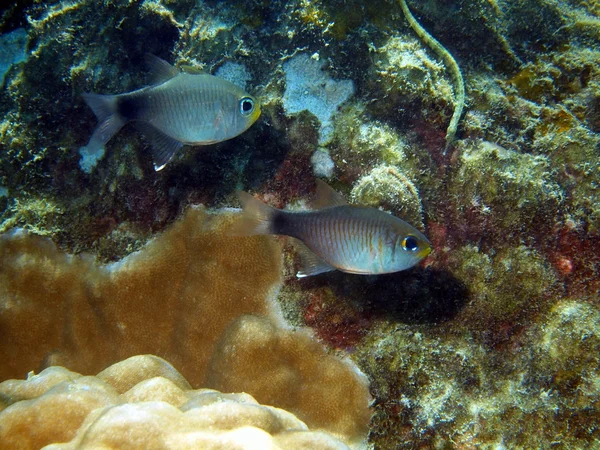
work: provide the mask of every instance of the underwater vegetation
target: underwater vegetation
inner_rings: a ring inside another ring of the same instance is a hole
[[[251,435],[276,448],[483,448],[594,448],[600,446],[600,8],[595,1],[538,0],[494,1],[383,0],[355,1],[76,1],[22,2],[0,14],[0,319],[0,436],[21,429],[24,448],[73,448],[89,437],[106,444],[107,435],[120,436],[111,426],[137,412],[181,424],[180,439],[220,439],[220,446]],[[291,212],[306,211],[320,177],[352,203],[385,211],[407,222],[431,242],[432,253],[410,270],[372,277],[334,271],[298,280],[301,261],[291,240],[266,236],[231,236],[240,189],[272,207]],[[173,65],[182,74],[219,76],[256,100],[261,116],[238,136],[201,146],[182,146],[159,172],[154,169],[152,146],[134,124],[127,124],[90,159],[84,150],[98,123],[82,94],[122,94],[153,84],[146,62],[148,52]],[[227,408],[235,409],[238,418],[213,436],[198,421],[211,420],[223,427]],[[70,400],[78,404],[71,417],[55,417]],[[127,428],[148,439],[144,423]],[[165,440],[176,439],[167,429],[152,429]],[[81,394],[81,401],[64,395],[65,391]]]

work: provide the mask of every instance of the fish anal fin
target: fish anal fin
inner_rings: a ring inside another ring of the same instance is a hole
[[[333,207],[338,206],[344,206],[349,204],[344,197],[340,193],[336,191],[332,188],[325,182],[317,178],[316,185],[316,195],[312,203],[313,208],[318,209]]]
[[[156,171],[162,170],[173,157],[178,150],[183,147],[183,143],[165,134],[150,124],[143,122],[136,123],[136,125],[140,130],[149,142],[151,146],[154,167]]]
[[[165,82],[174,77],[180,73],[178,69],[173,66],[166,61],[150,53],[146,53],[144,56],[144,60],[150,71],[151,77],[151,84],[157,85]]]
[[[295,240],[295,246],[300,258],[300,268],[296,275],[298,279],[335,270],[335,268],[326,262],[309,249],[305,244],[298,240]]]

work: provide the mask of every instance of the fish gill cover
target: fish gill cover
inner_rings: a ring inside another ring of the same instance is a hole
[[[4,81],[0,93],[0,193],[2,256],[0,263],[0,334],[5,342],[30,342],[1,348],[0,357],[12,371],[4,377],[21,378],[55,363],[95,376],[101,364],[117,363],[96,356],[113,354],[102,342],[116,342],[127,333],[119,317],[104,322],[102,311],[115,306],[94,294],[94,276],[106,263],[141,260],[124,258],[179,225],[189,205],[202,203],[211,210],[239,205],[235,190],[246,190],[275,208],[302,209],[315,189],[316,174],[351,201],[390,212],[426,234],[434,250],[418,268],[374,278],[332,272],[297,281],[297,255],[288,241],[283,241],[283,263],[275,301],[287,321],[276,326],[311,327],[313,336],[335,353],[350,358],[368,378],[373,398],[367,444],[379,448],[449,447],[546,448],[557,443],[569,449],[599,446],[600,280],[600,6],[594,1],[530,0],[515,1],[407,1],[414,18],[455,61],[466,86],[465,107],[453,140],[446,138],[461,95],[455,67],[416,30],[397,1],[112,1],[21,2],[2,11],[0,22]],[[154,171],[150,147],[134,124],[128,124],[105,145],[103,155],[82,170],[79,149],[87,144],[97,122],[81,93],[118,94],[153,84],[143,59],[150,52],[185,72],[223,76],[258,100],[263,114],[249,129],[231,140],[199,147],[184,146],[160,172]],[[70,321],[69,299],[87,299],[98,299],[96,334],[109,333],[107,340],[82,334],[82,342],[100,342],[87,353],[70,346],[73,323],[86,324],[91,315]],[[226,264],[201,266],[216,271],[238,289],[226,307],[231,310],[255,284]],[[49,323],[46,308],[57,318],[56,341],[39,356],[34,350]],[[251,369],[254,380],[270,379],[259,352],[254,364],[236,365],[239,380]],[[337,403],[336,396],[300,395],[297,399],[318,410]],[[161,326],[160,298],[150,294],[143,317]],[[183,372],[195,362],[167,349],[162,355]],[[60,263],[80,259],[88,269],[61,278]],[[18,247],[23,230],[51,238]],[[197,341],[180,332],[168,341],[176,349]],[[211,255],[238,246],[223,232],[221,248],[210,248]],[[230,364],[236,363],[225,341],[217,355]],[[43,282],[59,276],[62,297]],[[328,373],[325,369],[308,378],[306,389]],[[206,273],[200,268],[183,274],[197,281]],[[154,281],[167,286],[177,278],[157,275]],[[201,311],[190,297],[188,316]],[[27,266],[26,294],[18,287]],[[187,259],[166,272],[188,269]],[[114,284],[127,298],[129,285]],[[133,350],[145,343],[130,340]],[[54,359],[65,352],[74,359]],[[345,359],[348,371],[359,372]]]

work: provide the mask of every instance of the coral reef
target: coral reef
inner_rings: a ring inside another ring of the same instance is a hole
[[[455,100],[454,111],[446,132],[446,151],[455,139],[459,123],[465,104],[465,90],[463,77],[456,61],[443,45],[442,45],[421,26],[411,13],[407,5],[405,0],[399,0],[400,6],[410,26],[415,32],[444,62],[448,70],[451,74],[454,80],[454,94]]]
[[[0,384],[0,396],[10,404],[0,414],[0,438],[3,448],[35,449],[44,446],[47,450],[74,449],[88,447],[111,449],[125,448],[134,449],[162,448],[166,449],[209,448],[213,449],[290,448],[349,449],[345,444],[327,433],[311,431],[301,420],[284,410],[260,404],[249,394],[226,394],[210,389],[192,390],[187,382],[167,361],[154,356],[144,355],[132,357],[109,367],[96,376],[83,376],[59,366],[49,367],[37,375],[29,374],[27,380],[10,380]]]
[[[326,148],[320,147],[312,154],[311,161],[313,168],[314,173],[316,177],[326,178],[330,178],[334,175],[335,164],[331,158],[330,154]]]
[[[485,141],[462,141],[456,154],[456,162],[453,166],[449,189],[450,195],[459,196],[470,201],[469,207],[479,211],[480,215],[489,217],[489,226],[509,233],[530,232],[534,226],[540,230],[548,230],[559,220],[564,194],[550,168],[550,163],[546,157],[529,155],[506,149]]]
[[[6,73],[10,70],[13,65],[23,62],[26,58],[26,54],[25,49],[27,41],[27,34],[26,30],[22,28],[19,28],[10,32],[0,35],[0,86],[4,85]]]
[[[423,229],[422,206],[418,191],[413,182],[400,170],[392,166],[384,166],[377,167],[357,181],[352,190],[351,196],[353,203],[377,207],[382,206],[392,211],[397,216],[402,218],[414,226]]]
[[[372,388],[376,398],[381,398],[374,421],[375,429],[387,431],[371,435],[372,440],[381,448],[410,447],[415,440],[430,448],[452,444],[459,446],[495,446],[531,448],[556,439],[569,448],[583,448],[590,442],[597,442],[600,437],[597,427],[589,425],[598,420],[598,342],[598,306],[578,299],[568,299],[560,302],[527,331],[511,336],[508,343],[494,352],[469,338],[465,332],[446,333],[426,327],[417,328],[399,325],[378,330],[376,343],[360,354],[361,364],[376,378]],[[580,405],[588,405],[582,411]]]
[[[488,333],[497,327],[517,326],[520,320],[542,309],[547,308],[547,302],[551,295],[560,291],[557,285],[557,277],[550,264],[544,257],[534,250],[525,246],[507,247],[489,254],[474,246],[469,245],[455,250],[455,254],[450,257],[455,266],[455,275],[463,282],[471,293],[470,301],[458,314],[456,319],[470,325],[470,330],[479,330]]]
[[[452,87],[446,76],[445,67],[435,59],[431,58],[420,42],[415,38],[392,36],[385,44],[376,50],[375,68],[377,76],[372,82],[371,87],[378,97],[384,98],[371,105],[370,109],[373,113],[386,116],[384,109],[400,109],[399,105],[414,104],[421,108],[425,120],[435,121],[434,116],[439,117],[438,109],[452,102]]]
[[[293,114],[307,110],[316,116],[320,123],[319,142],[322,146],[331,142],[333,130],[332,119],[339,106],[354,94],[354,83],[350,80],[335,81],[329,78],[323,70],[324,62],[319,60],[319,54],[310,55],[300,53],[284,63],[285,78],[286,88],[282,98],[283,106],[287,114]]]
[[[277,293],[281,267],[279,246],[268,238],[233,238],[226,235],[234,216],[230,213],[209,214],[202,207],[189,210],[183,218],[139,251],[116,263],[100,266],[90,257],[75,257],[61,253],[50,241],[19,230],[3,235],[0,241],[1,316],[0,329],[2,334],[0,379],[22,376],[29,370],[52,365],[61,365],[83,373],[93,373],[112,363],[133,355],[150,352],[170,359],[193,386],[216,387],[224,390],[249,392],[259,400],[292,411],[311,427],[330,431],[350,443],[358,445],[363,440],[370,415],[366,382],[351,363],[329,355],[306,330],[290,330],[284,327],[273,297]]]
[[[0,376],[22,378],[28,370],[60,365],[84,374],[95,374],[107,365],[139,353],[154,353],[169,360],[193,386],[248,392],[259,402],[288,410],[313,430],[325,430],[355,447],[363,443],[369,415],[365,377],[357,375],[352,359],[366,375],[374,398],[368,445],[378,448],[594,448],[598,446],[598,307],[600,276],[600,11],[595,1],[522,0],[511,2],[481,0],[405,2],[416,20],[457,62],[466,86],[465,110],[450,149],[446,140],[460,89],[445,60],[415,33],[397,1],[186,1],[36,2],[28,0],[6,8],[0,18],[3,40],[17,32],[25,60],[8,66],[0,96],[0,313]],[[297,281],[293,246],[260,239],[236,240],[222,235],[229,218],[189,206],[203,203],[209,210],[236,205],[234,189],[248,190],[275,207],[299,209],[314,191],[315,177],[323,177],[346,197],[396,214],[424,231],[435,248],[423,265],[405,273],[378,277],[355,277],[334,273]],[[233,80],[259,99],[263,115],[251,129],[234,140],[198,150],[185,149],[167,169],[155,174],[138,133],[128,126],[107,145],[105,156],[86,174],[80,166],[79,148],[87,142],[96,120],[80,98],[80,92],[122,93],[147,83],[143,55],[149,51],[179,67],[188,66]]]

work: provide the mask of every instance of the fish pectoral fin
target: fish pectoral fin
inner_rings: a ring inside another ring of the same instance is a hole
[[[162,84],[180,73],[177,69],[166,61],[150,53],[146,53],[144,56],[145,62],[149,69],[151,74],[151,83],[154,85]]]
[[[300,258],[300,268],[296,275],[298,279],[301,278],[335,270],[335,268],[322,259],[309,249],[305,244],[298,240],[296,240],[295,245]]]
[[[315,198],[312,203],[313,208],[316,209],[328,208],[331,207],[348,205],[347,201],[340,193],[336,191],[332,188],[325,182],[317,178],[316,183],[316,194]]]
[[[164,168],[167,163],[172,159],[174,155],[184,144],[167,135],[148,123],[141,122],[136,124],[142,133],[149,142],[151,146],[154,167],[156,172]]]

